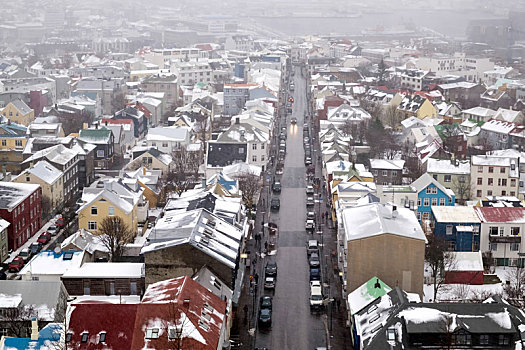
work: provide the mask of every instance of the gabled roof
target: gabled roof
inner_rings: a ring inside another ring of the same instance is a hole
[[[168,340],[168,334],[171,328],[179,327],[182,331],[181,338],[181,349],[207,350],[218,349],[223,332],[226,312],[226,303],[217,296],[186,275],[184,276],[151,284],[146,291],[141,303],[138,307],[135,322],[132,349],[166,349],[171,347],[173,340]],[[146,336],[148,329],[158,328],[158,338],[151,339]]]
[[[396,159],[392,160],[382,159],[370,159],[370,168],[373,169],[377,169],[384,170],[382,169],[391,170],[397,170],[402,171],[404,166],[405,161],[404,160]]]
[[[51,185],[55,183],[63,174],[63,172],[57,169],[46,161],[42,160],[35,164],[32,168],[29,168],[23,171],[18,177],[26,176],[24,175],[31,174],[39,178],[43,181]]]
[[[146,136],[146,140],[151,141],[163,141],[182,142],[186,141],[190,132],[190,128],[184,127],[174,126],[176,127],[160,127],[152,128],[148,129],[148,133]]]
[[[430,175],[427,173],[425,173],[422,175],[411,184],[416,190],[418,193],[422,191],[427,188],[431,184],[438,188],[442,193],[446,195],[450,198],[452,197],[451,194],[450,190],[448,190]]]
[[[106,333],[106,342],[96,349],[132,349],[132,344],[134,333],[134,327],[138,304],[120,304],[87,302],[85,303],[78,303],[71,307],[71,313],[69,323],[68,333],[72,334],[70,345],[73,348],[82,348],[81,339],[83,333],[88,333],[88,343],[94,346],[99,343],[99,337],[101,333]]]
[[[55,163],[59,164],[64,165],[76,157],[78,153],[76,151],[69,149],[62,144],[58,144],[58,145],[46,148],[33,154],[29,158],[25,159],[23,163],[28,163],[36,161],[44,158],[51,163]]]
[[[78,139],[81,141],[94,144],[109,144],[111,141],[112,130],[101,128],[99,129],[84,129],[80,130]]]
[[[12,101],[11,100],[12,105],[23,115],[25,115],[31,112],[32,110],[25,102],[19,99],[16,100]]]
[[[162,218],[158,219],[153,230],[149,232],[148,242],[143,248],[141,252],[143,254],[184,244],[189,244],[214,258],[223,264],[231,268],[235,267],[239,252],[239,248],[244,235],[243,231],[204,209],[197,209],[185,212],[167,212]]]
[[[525,208],[521,207],[475,207],[476,212],[480,218],[481,222],[488,223],[494,222],[503,223],[525,223]]]
[[[383,296],[393,289],[378,278],[374,276],[368,281],[363,284],[348,295],[348,302],[350,314],[352,315],[360,311],[365,307],[378,298]]]
[[[479,223],[481,222],[474,208],[469,206],[432,206],[431,209],[434,217],[437,222],[444,223]]]
[[[352,241],[371,237],[386,234],[391,234],[408,238],[419,240],[426,242],[426,238],[416,217],[413,211],[406,208],[396,208],[397,213],[393,213],[393,206],[377,203],[363,205],[347,208],[343,210],[342,215],[347,241]]]
[[[7,182],[0,182],[0,209],[6,209],[11,210],[21,203],[23,201],[30,195],[40,188],[40,185],[36,184],[23,183]]]
[[[247,143],[232,143],[212,142],[208,142],[207,161],[207,165],[210,167],[223,167],[234,164],[239,163],[247,163],[247,155],[248,151],[247,147]]]

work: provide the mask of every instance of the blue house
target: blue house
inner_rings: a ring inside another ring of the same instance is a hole
[[[446,188],[442,185],[429,174],[425,173],[411,184],[416,189],[417,197],[417,212],[416,212],[418,220],[421,224],[430,220],[431,216],[431,207],[438,206],[455,206],[455,196],[453,191]]]
[[[449,250],[461,252],[472,252],[479,251],[480,245],[480,241],[481,221],[474,208],[465,206],[445,207],[436,206],[432,208],[432,220],[434,228],[434,235],[443,239],[448,243]]]

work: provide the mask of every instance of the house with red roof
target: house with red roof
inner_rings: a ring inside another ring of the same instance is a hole
[[[115,304],[103,302],[88,302],[76,304],[71,307],[71,314],[66,335],[66,342],[69,349],[132,349],[132,345],[135,320],[139,304]]]
[[[189,277],[184,276],[158,282],[149,286],[141,302],[138,306],[133,333],[134,333],[131,349],[168,349],[173,348],[203,350],[214,350],[222,348],[222,344],[227,338],[227,314],[232,314],[226,312],[226,302]]]
[[[525,208],[521,207],[509,207],[503,206],[501,207],[475,207],[476,212],[481,221],[480,244],[480,248],[482,252],[490,251],[491,252],[497,266],[524,266],[525,244],[523,237],[525,233]]]

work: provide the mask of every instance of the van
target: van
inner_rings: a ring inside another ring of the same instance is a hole
[[[313,253],[319,253],[319,248],[318,241],[313,239],[311,240],[309,240],[307,244],[307,254],[309,255]]]

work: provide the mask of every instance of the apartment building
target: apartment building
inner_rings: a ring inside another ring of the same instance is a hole
[[[501,157],[489,155],[481,155],[477,156],[473,156],[471,160],[471,180],[473,188],[473,198],[480,198],[488,196],[518,196],[519,192],[519,158],[509,157]]]

